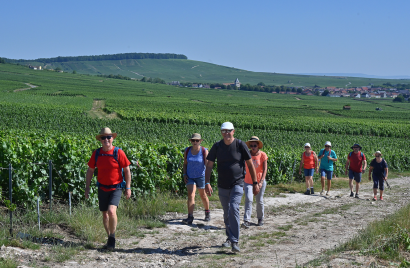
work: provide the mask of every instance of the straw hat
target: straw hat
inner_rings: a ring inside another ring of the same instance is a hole
[[[189,140],[189,141],[194,140],[198,140],[203,141],[203,139],[202,139],[200,134],[198,133],[193,133],[190,139]]]
[[[260,150],[263,146],[263,143],[261,142],[257,136],[252,136],[246,143],[248,148],[251,149],[250,146],[250,142],[256,142],[258,143],[258,147]]]
[[[111,128],[105,127],[103,128],[102,128],[99,135],[96,135],[96,139],[99,140],[100,140],[101,136],[112,136],[114,140],[117,137],[117,133],[112,133],[110,129]]]

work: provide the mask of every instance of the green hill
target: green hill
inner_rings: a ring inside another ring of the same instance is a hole
[[[198,61],[186,59],[167,59],[145,58],[126,58],[118,60],[103,60],[104,56],[89,56],[89,60],[81,60],[81,57],[61,57],[49,59],[25,60],[9,60],[7,61],[25,65],[40,65],[47,69],[55,69],[59,68],[66,72],[70,72],[75,71],[80,74],[101,75],[118,74],[136,79],[140,79],[144,77],[160,78],[168,82],[174,81],[200,83],[232,83],[237,77],[242,84],[256,85],[261,81],[267,85],[302,86],[312,86],[317,85],[321,87],[331,86],[342,87],[349,85],[349,87],[367,86],[371,84],[378,85],[388,82],[392,84],[406,84],[410,83],[410,79],[382,79],[332,76],[297,75],[261,72],[255,72]],[[125,55],[125,54],[106,55],[108,56]],[[173,54],[162,54],[165,55],[175,55]]]

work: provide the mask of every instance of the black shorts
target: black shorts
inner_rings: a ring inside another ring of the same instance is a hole
[[[114,205],[118,207],[121,197],[122,193],[122,189],[117,189],[113,191],[104,191],[99,188],[98,187],[98,191],[99,207],[100,211],[107,211],[109,205]]]

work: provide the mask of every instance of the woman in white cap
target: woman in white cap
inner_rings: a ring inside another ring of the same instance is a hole
[[[317,156],[315,152],[311,150],[311,146],[309,142],[304,145],[305,150],[306,151],[302,153],[300,164],[299,174],[302,174],[302,166],[304,169],[304,173],[306,185],[307,189],[305,193],[307,195],[314,194],[313,179],[314,172],[318,172],[318,160]]]
[[[209,202],[207,195],[205,192],[205,169],[207,161],[206,158],[208,154],[208,150],[200,145],[203,140],[200,134],[194,133],[189,140],[191,142],[192,146],[186,148],[184,154],[184,158],[183,173],[184,181],[187,187],[188,193],[188,199],[187,203],[188,207],[188,218],[183,220],[183,223],[191,225],[194,219],[193,215],[195,204],[195,196],[196,188],[198,188],[201,199],[205,209],[205,221],[210,221],[210,217]]]
[[[380,191],[380,200],[383,201],[383,199],[384,181],[387,180],[388,174],[388,166],[386,161],[382,157],[382,155],[380,151],[376,151],[374,155],[375,155],[375,158],[371,161],[369,171],[369,180],[370,182],[372,176],[373,178],[373,183],[374,181],[373,190],[374,196],[373,200],[376,201],[377,199],[377,190],[379,187]]]
[[[258,222],[257,226],[262,226],[264,218],[264,208],[263,197],[266,186],[267,160],[268,158],[265,152],[259,150],[264,146],[257,136],[252,136],[246,143],[248,147],[251,151],[252,162],[256,172],[257,180],[259,186],[260,192],[256,195],[256,199],[257,205],[256,204]],[[247,164],[246,166],[246,172],[244,182],[245,202],[245,206],[244,221],[242,225],[245,229],[250,227],[250,220],[252,212],[253,194],[253,182]]]
[[[332,146],[330,141],[325,142],[325,149],[321,149],[319,153],[318,159],[321,159],[319,169],[320,167],[321,183],[322,188],[321,195],[325,194],[324,193],[325,184],[325,180],[327,177],[327,189],[326,196],[329,196],[330,194],[331,181],[333,173],[333,163],[337,161],[337,157],[335,152],[331,149]]]

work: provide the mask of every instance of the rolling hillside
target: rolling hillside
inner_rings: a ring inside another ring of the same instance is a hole
[[[140,79],[143,77],[161,78],[167,82],[173,81],[203,83],[226,83],[233,82],[237,77],[242,84],[248,83],[252,85],[262,82],[268,85],[303,86],[312,86],[317,85],[323,87],[329,86],[346,87],[366,86],[370,84],[379,85],[388,82],[395,84],[399,83],[404,84],[410,83],[410,79],[384,79],[331,76],[296,75],[286,74],[258,72],[253,72],[204,62],[186,59],[126,59],[122,60],[75,61],[55,62],[48,63],[36,61],[20,61],[19,64],[28,65],[40,65],[48,69],[53,69],[60,68],[66,72],[72,72],[74,69],[77,73],[95,75],[106,74],[118,74],[136,79]]]

